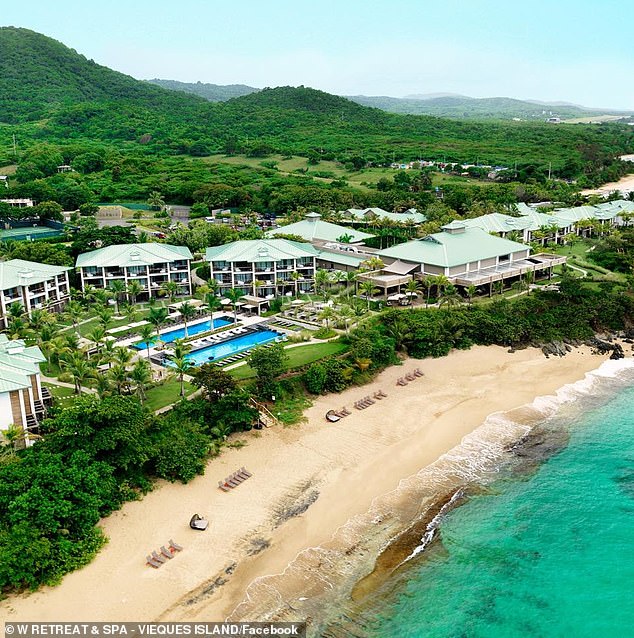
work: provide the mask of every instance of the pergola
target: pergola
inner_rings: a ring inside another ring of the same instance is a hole
[[[391,289],[396,289],[397,292],[400,292],[400,288],[413,278],[408,274],[398,274],[386,273],[384,269],[381,271],[375,271],[358,275],[358,282],[368,281],[378,288],[382,291],[383,296],[387,297]]]
[[[245,295],[240,298],[244,303],[242,307],[251,314],[252,311],[256,311],[257,314],[260,315],[262,310],[262,306],[268,306],[270,299],[262,298],[250,295]]]

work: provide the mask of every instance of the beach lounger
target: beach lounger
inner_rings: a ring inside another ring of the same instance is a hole
[[[160,563],[164,563],[167,562],[167,559],[158,554],[156,551],[153,551],[151,555],[154,559]]]
[[[157,569],[161,566],[162,563],[154,559],[152,556],[148,555],[147,557],[146,555],[146,560],[147,564],[148,564],[154,568]]]
[[[377,397],[378,398],[387,398],[388,395],[382,390],[380,390],[376,393]]]
[[[252,473],[251,473],[245,469],[244,465],[243,467],[241,467],[239,471],[247,476],[247,477],[251,477],[252,475]]]
[[[161,549],[161,555],[169,559],[172,559],[174,556],[172,552],[165,548],[165,546],[161,546],[160,551]]]
[[[241,475],[237,472],[234,472],[231,476],[232,479],[237,481],[240,483],[245,482],[243,481],[247,478]]]
[[[230,491],[231,488],[222,481],[218,481],[218,487],[222,490],[226,492]]]
[[[383,395],[382,395],[377,392],[376,391],[373,395],[374,398],[378,400],[382,400],[383,399]]]
[[[424,373],[418,368],[416,368],[413,373],[415,376],[420,377],[424,376]]]
[[[345,406],[343,409],[342,407],[341,414],[344,414],[342,415],[347,416],[351,414],[351,413]]]
[[[183,549],[183,547],[174,542],[171,538],[168,542],[169,546],[169,548],[174,550],[177,551],[182,551]]]
[[[237,487],[240,483],[240,482],[235,480],[231,477],[227,477],[225,480],[225,483],[229,485],[229,486],[233,488]]]
[[[416,380],[416,377],[411,373],[409,373],[405,375],[405,379],[409,380],[407,381],[412,381]]]
[[[397,380],[396,385],[404,386],[407,385],[407,381],[405,381],[402,377]]]

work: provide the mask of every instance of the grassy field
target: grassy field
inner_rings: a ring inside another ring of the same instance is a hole
[[[287,367],[290,369],[298,368],[326,357],[342,353],[347,348],[344,344],[336,342],[328,342],[319,344],[309,344],[292,348],[287,348],[286,353],[289,357]],[[247,364],[228,371],[237,379],[241,380],[255,377],[255,371]]]
[[[146,392],[147,397],[144,403],[145,407],[153,411],[174,403],[179,401],[180,383],[177,378],[171,378],[166,380],[163,384],[153,387]],[[186,397],[197,389],[189,383],[185,382],[185,391]]]
[[[557,254],[568,256],[569,265],[586,270],[589,276],[595,277],[609,281],[621,282],[625,281],[625,275],[613,272],[599,266],[591,261],[589,249],[595,244],[590,241],[580,240],[566,245],[559,245],[555,247],[548,247],[548,249]]]
[[[238,166],[246,166],[259,169],[267,167],[268,163],[275,162],[277,170],[283,175],[295,174],[299,171],[315,180],[329,183],[336,179],[345,179],[351,186],[361,189],[369,189],[373,186],[382,178],[392,178],[399,169],[385,168],[366,168],[359,171],[347,171],[341,163],[325,160],[316,165],[310,165],[306,158],[295,156],[287,160],[281,155],[274,155],[264,159],[260,158],[251,158],[244,155],[229,156],[218,154],[204,158],[205,162],[213,164],[223,163]],[[485,184],[488,182],[482,182],[464,177],[439,174],[433,174],[433,186],[450,183],[476,183]],[[332,174],[326,178],[319,174]]]

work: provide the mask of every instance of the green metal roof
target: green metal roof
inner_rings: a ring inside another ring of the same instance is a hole
[[[402,213],[389,212],[377,207],[372,207],[364,209],[356,209],[352,208],[342,212],[352,218],[358,221],[363,221],[377,217],[381,219],[387,219],[396,222],[402,223],[413,222],[417,224],[425,222],[428,218],[423,213],[419,213],[413,209],[409,209]]]
[[[521,232],[531,226],[531,220],[527,217],[514,217],[499,213],[491,213],[474,218],[462,220],[465,226],[469,228],[479,228],[487,232],[493,232],[497,233],[506,232]]]
[[[0,392],[7,392],[31,387],[30,375],[39,373],[39,363],[44,362],[45,358],[37,346],[25,347],[23,340],[11,340],[4,334],[0,334]]]
[[[188,247],[154,243],[145,243],[141,244],[133,244],[113,245],[78,255],[76,263],[76,268],[118,266],[122,267],[144,265],[149,265],[187,259],[194,259]]]
[[[445,267],[451,267],[521,251],[526,251],[529,247],[523,244],[494,236],[479,228],[465,228],[464,232],[442,232],[432,234],[422,239],[413,240],[406,243],[397,245],[379,252],[379,256],[417,263]]]
[[[317,255],[317,251],[312,245],[284,239],[260,239],[258,240],[242,240],[219,246],[206,248],[205,260],[210,261],[220,261],[235,262],[240,261],[249,262],[278,261],[286,259],[295,259],[303,257],[313,257]]]
[[[335,242],[340,237],[346,235],[351,236],[351,243],[358,243],[373,237],[373,235],[321,220],[320,216],[315,213],[308,214],[306,219],[266,232],[267,237],[273,237],[278,234],[290,234],[297,235],[308,241],[318,240]]]
[[[0,262],[0,289],[5,290],[19,286],[26,286],[46,281],[69,270],[69,267],[54,266],[18,259],[13,259],[4,262]]]
[[[347,252],[340,252],[320,251],[317,256],[318,259],[331,262],[335,264],[357,267],[364,261],[367,259],[367,255],[363,257]]]

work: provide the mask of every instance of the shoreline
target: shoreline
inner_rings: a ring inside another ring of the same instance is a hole
[[[634,191],[634,172],[621,177],[617,182],[611,182],[594,189],[585,189],[581,191],[581,195],[608,195],[615,191],[620,191],[623,195]]]
[[[320,582],[319,556],[309,549],[327,545],[346,525],[370,511],[375,502],[439,460],[480,428],[490,415],[523,406],[539,396],[548,395],[599,367],[606,357],[593,355],[584,346],[563,357],[546,359],[538,349],[528,349],[510,354],[504,348],[479,346],[441,359],[408,360],[381,373],[370,385],[346,390],[343,394],[318,397],[306,414],[309,422],[297,428],[278,428],[238,436],[249,441],[243,449],[228,449],[208,464],[206,474],[187,485],[163,483],[141,501],[129,503],[101,523],[110,541],[90,565],[65,577],[59,586],[8,598],[0,603],[7,620],[55,621],[192,620],[220,620],[230,615],[241,603],[248,587],[257,579],[284,572],[301,555],[316,562],[310,566],[311,581]],[[339,408],[381,388],[389,397],[332,425],[323,418],[326,410]],[[186,548],[180,555],[156,571],[144,565],[144,556],[171,538]],[[244,465],[255,474],[246,484],[226,495],[217,489],[217,479]],[[202,534],[188,529],[187,522],[195,511],[210,519],[210,529]],[[422,513],[420,500],[393,503],[410,520]],[[402,388],[395,385],[396,379],[418,366],[426,375]],[[398,527],[397,517],[386,517],[382,532]],[[272,600],[266,600],[259,609],[273,609]],[[302,582],[299,589],[310,589],[315,582]],[[253,610],[240,609],[253,621]],[[435,492],[422,485],[430,500]],[[360,566],[349,564],[347,576]]]

